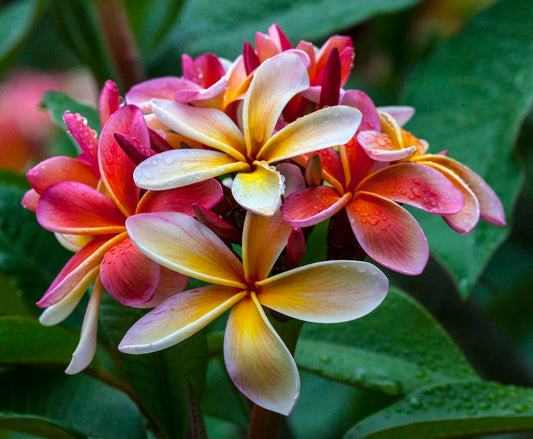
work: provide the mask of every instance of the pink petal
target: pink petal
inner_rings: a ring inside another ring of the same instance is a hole
[[[185,213],[190,216],[194,216],[194,204],[198,204],[208,209],[212,208],[222,200],[223,196],[222,188],[219,182],[213,179],[209,179],[204,181],[190,185],[174,189],[163,191],[148,191],[143,197],[139,203],[137,210],[138,213],[172,211]]]
[[[224,241],[228,241],[234,243],[241,243],[241,232],[236,228],[221,218],[213,212],[197,204],[194,204],[194,212],[196,219],[211,230]]]
[[[41,226],[51,231],[69,234],[85,234],[89,235],[117,233],[123,231],[125,218],[117,208],[112,200],[90,187],[81,183],[69,182],[62,182],[51,186],[42,194],[36,211],[38,220]]]
[[[301,320],[322,323],[335,323],[352,320],[364,316],[376,308],[384,299],[388,290],[389,283],[385,275],[373,265],[365,262],[355,261],[327,261],[309,265],[282,273],[257,283],[260,288],[257,296],[261,304],[284,314]]]
[[[371,130],[379,131],[381,128],[381,124],[377,110],[371,98],[365,93],[359,90],[348,90],[342,94],[339,104],[346,105],[358,109],[362,114],[362,120],[359,129],[360,131]]]
[[[286,268],[289,270],[300,266],[305,255],[307,249],[306,244],[306,239],[304,234],[300,228],[293,228],[289,237],[287,241],[287,246],[285,264]]]
[[[116,112],[120,107],[121,103],[118,88],[116,83],[110,80],[107,80],[104,85],[100,94],[99,99],[98,108],[101,125],[104,126],[112,114]]]
[[[352,198],[352,193],[347,193],[341,196],[335,189],[325,186],[315,186],[293,194],[286,198],[281,208],[284,220],[293,227],[306,227],[314,225],[326,220],[342,209]]]
[[[190,80],[179,77],[162,77],[145,81],[132,87],[125,96],[126,104],[133,104],[139,107],[145,113],[151,113],[151,107],[150,103],[153,98],[162,99],[167,99],[172,100],[176,91],[186,89],[200,89],[200,86]]]
[[[253,293],[234,306],[227,323],[224,340],[224,357],[228,373],[238,389],[254,403],[266,409],[286,415],[290,414],[299,395],[299,377],[296,365],[290,353],[279,336],[275,331]]]
[[[102,179],[111,197],[126,216],[134,213],[139,199],[139,189],[133,181],[133,173],[135,165],[119,145],[114,137],[115,133],[121,133],[134,138],[142,145],[149,148],[150,144],[149,132],[140,109],[131,104],[120,109],[113,114],[102,130],[99,145],[99,163]]]
[[[194,82],[204,88],[209,88],[223,77],[225,73],[224,67],[219,58],[211,54],[207,54],[200,56],[194,60],[189,56],[183,53],[182,58],[182,63],[183,77]]]
[[[398,147],[387,134],[369,130],[358,132],[357,139],[359,143],[371,159],[379,161],[388,162],[400,160],[410,157],[418,151],[415,145],[408,148],[404,148],[398,149]]]
[[[395,119],[399,126],[403,126],[411,119],[415,112],[415,110],[413,107],[405,106],[385,106],[377,108],[381,112],[385,112],[391,115]]]
[[[126,223],[129,236],[143,253],[158,263],[171,269],[204,281],[243,289],[245,285],[242,264],[233,253],[211,230],[194,219],[184,214],[175,212],[160,212],[139,214],[129,217]]]
[[[36,211],[40,196],[33,188],[25,193],[22,200],[21,201],[21,205],[25,208],[34,212]]]
[[[126,233],[114,236],[108,236],[96,237],[72,257],[67,263],[52,283],[37,305],[40,307],[49,307],[59,302],[68,295],[72,295],[76,296],[80,290],[85,291],[98,275],[99,267],[101,261],[107,251],[119,242],[127,237]]]
[[[137,308],[153,308],[159,305],[167,299],[184,290],[187,286],[189,282],[189,277],[166,268],[167,267],[160,266],[160,277],[159,284],[152,298],[147,302],[134,306]]]
[[[305,181],[302,173],[299,167],[291,163],[281,163],[276,166],[276,170],[282,175],[284,179],[285,189],[285,197],[293,193],[305,189]]]
[[[292,229],[293,228],[284,222],[280,212],[278,211],[273,216],[265,217],[248,212],[246,215],[243,232],[242,250],[244,270],[247,281],[264,280],[268,275],[274,264],[285,247]]]
[[[280,53],[281,49],[271,37],[262,33],[257,32],[255,36],[255,45],[259,62],[260,63]]]
[[[44,192],[47,188],[56,183],[67,181],[78,182],[96,188],[98,181],[98,177],[91,166],[81,161],[69,157],[57,156],[43,161],[29,170],[27,174],[28,181],[39,195]]]
[[[353,63],[355,57],[355,53],[353,49],[353,44],[351,38],[342,36],[333,36],[328,39],[320,49],[317,55],[317,73],[323,71],[329,53],[333,47],[336,47],[341,55],[341,64],[342,68],[341,73],[341,87],[345,84],[349,76]],[[319,76],[312,84],[320,83],[321,78]]]
[[[81,331],[79,343],[65,372],[66,374],[71,375],[78,373],[85,369],[91,362],[96,351],[97,339],[97,334],[98,316],[103,290],[101,286],[97,280],[87,307]]]
[[[159,264],[151,260],[141,253],[134,245],[131,239],[127,238],[109,250],[104,257],[101,264],[100,272],[102,283],[107,291],[114,299],[123,304],[129,306],[136,306],[148,302],[153,296],[158,286],[160,278],[160,271]]]
[[[197,107],[202,107],[221,108],[223,101],[225,92],[228,86],[227,78],[222,77],[215,83],[208,88],[198,90],[186,89],[177,91],[174,96],[175,101],[184,104],[191,104]]]
[[[98,164],[98,143],[96,131],[87,125],[87,119],[83,117],[78,113],[72,114],[68,111],[64,114],[63,119],[69,132],[78,143],[85,157],[87,157],[88,161],[93,167],[98,176],[99,175]]]
[[[177,344],[197,332],[223,313],[244,297],[247,293],[235,288],[213,285],[207,286],[179,293],[171,297],[137,321],[128,331],[122,340],[119,346],[120,351],[131,354],[139,354],[155,352]]]
[[[424,234],[415,219],[407,211],[391,201],[377,195],[365,193],[358,193],[353,201],[346,206],[348,216],[351,226],[356,238],[363,249],[370,257],[386,267],[404,274],[416,275],[422,272],[427,262],[429,255],[429,250]]]
[[[339,146],[339,153],[344,172],[344,177],[346,182],[343,190],[349,191],[353,191],[360,181],[370,174],[376,165],[376,161],[370,158],[355,137],[349,142],[343,145]]]
[[[357,186],[357,190],[374,193],[394,201],[410,205],[431,213],[443,215],[455,214],[464,207],[464,195],[444,175],[428,166],[421,166],[417,163],[400,163],[383,168],[372,174]]]

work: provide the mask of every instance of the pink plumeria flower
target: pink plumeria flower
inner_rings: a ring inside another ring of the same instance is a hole
[[[143,255],[133,244],[126,231],[125,222],[128,216],[141,212],[177,211],[194,216],[194,202],[209,208],[218,203],[222,197],[220,185],[212,179],[189,187],[156,193],[148,192],[143,195],[133,181],[133,172],[135,165],[124,152],[115,139],[115,133],[121,133],[137,140],[140,144],[150,145],[149,132],[140,109],[134,106],[125,106],[112,114],[102,130],[97,153],[101,180],[96,187],[79,181],[62,181],[48,186],[40,195],[36,210],[38,222],[46,229],[68,237],[78,237],[87,243],[69,260],[37,305],[46,309],[39,320],[46,325],[56,324],[68,316],[78,303],[89,285],[98,279],[86,313],[80,342],[66,373],[77,373],[88,365],[93,357],[96,344],[96,323],[101,295],[104,287],[117,301],[129,306],[152,307],[186,286],[187,277],[166,269]]]
[[[291,98],[308,87],[309,81],[306,68],[300,57],[292,53],[284,53],[264,62],[256,71],[243,105],[242,130],[224,113],[214,109],[194,107],[167,100],[152,100],[152,107],[155,115],[166,125],[178,133],[214,149],[183,149],[164,152],[148,159],[138,166],[134,175],[136,184],[143,188],[157,190],[179,187],[224,174],[236,173],[231,189],[235,200],[246,209],[262,215],[273,215],[279,207],[284,190],[283,178],[271,164],[297,155],[315,151],[347,142],[354,134],[362,117],[358,110],[343,106],[335,106],[312,113],[289,124],[277,132],[273,133],[282,111]]]
[[[263,306],[299,320],[324,323],[343,322],[361,317],[376,308],[384,298],[388,289],[388,280],[374,265],[356,261],[328,261],[309,265],[268,277],[293,228],[284,223],[279,212],[270,217],[260,216],[247,212],[243,233],[242,262],[214,233],[194,219],[178,213],[139,214],[127,219],[128,232],[141,251],[159,263],[171,269],[214,284],[180,293],[168,299],[137,322],[126,334],[119,346],[120,351],[133,354],[147,353],[161,350],[176,344],[197,332],[223,313],[231,308],[224,339],[224,358],[229,375],[240,391],[255,403],[267,409],[286,415],[293,409],[299,394],[299,377],[296,365],[289,351],[270,323]]]

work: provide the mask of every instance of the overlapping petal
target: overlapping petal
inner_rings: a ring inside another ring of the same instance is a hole
[[[259,291],[257,296],[261,304],[284,314],[301,320],[322,323],[334,323],[352,320],[366,315],[378,306],[384,299],[388,290],[388,281],[385,275],[373,265],[365,262],[355,261],[326,261],[301,267],[288,271],[258,282]]]
[[[406,148],[402,148],[392,141],[392,140],[387,134],[372,130],[365,131],[361,131],[357,136],[357,139],[370,158],[374,160],[387,162],[401,160],[413,156],[417,151],[416,146],[411,146]]]
[[[45,326],[50,326],[58,324],[67,318],[77,306],[86,291],[87,287],[75,288],[72,292],[68,294],[61,300],[53,305],[48,306],[41,314],[39,317],[39,322]],[[89,285],[94,278],[89,278]],[[93,275],[96,279],[97,273]]]
[[[148,80],[133,86],[125,95],[125,99],[128,104],[133,104],[139,107],[143,112],[147,113],[151,112],[151,99],[166,99],[170,100],[174,99],[175,92],[179,90],[188,89],[198,89],[202,88],[192,81],[184,78],[176,77],[162,77]]]
[[[223,242],[208,228],[185,214],[173,212],[157,212],[159,213],[138,214],[127,219],[126,224],[129,236],[143,253],[163,266],[204,281],[245,289],[242,264]]]
[[[94,189],[84,184],[69,181],[55,184],[50,187],[41,195],[36,212],[39,223],[48,230],[56,232],[71,234],[104,234],[117,233],[123,231],[125,218],[112,200]]]
[[[211,285],[179,293],[171,297],[137,321],[128,331],[119,345],[119,350],[126,353],[139,354],[154,352],[174,345],[192,335],[204,327],[248,294],[235,288]]]
[[[426,239],[420,227],[412,215],[395,203],[378,195],[366,193],[358,193],[354,201],[348,204],[346,208],[350,224],[357,240],[365,252],[375,260],[386,267],[405,274],[416,275],[422,272],[427,262],[429,255],[429,251]]]
[[[236,201],[244,208],[260,215],[271,216],[278,210],[281,205],[281,196],[283,195],[285,188],[282,175],[276,171],[274,167],[270,166],[265,162],[256,162],[253,163],[256,169],[251,172],[242,172],[237,174],[233,181],[231,190]]]
[[[159,266],[160,270],[160,278],[158,287],[151,300],[142,304],[135,306],[137,308],[154,308],[170,297],[184,290],[187,286],[189,281],[189,277],[177,272],[171,270],[163,266]]]
[[[292,411],[299,394],[299,377],[296,365],[289,351],[273,328],[257,300],[253,292],[233,307],[226,328],[224,340],[224,357],[228,373],[239,390],[253,402],[267,409],[286,415]]]
[[[185,186],[227,173],[250,170],[250,166],[248,163],[237,161],[232,157],[219,151],[187,149],[162,152],[149,158],[136,167],[134,174],[134,178],[137,185],[145,189],[162,190]]]
[[[280,210],[271,217],[250,214],[246,215],[243,232],[242,248],[244,272],[247,280],[252,281],[265,279],[268,275],[274,264],[285,247],[289,236],[291,232],[292,227],[284,222]]]

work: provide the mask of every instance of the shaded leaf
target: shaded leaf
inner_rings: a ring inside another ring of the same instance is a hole
[[[386,299],[375,311],[360,319],[345,323],[330,325],[304,323],[297,347],[295,358],[298,365],[303,369],[334,380],[393,395],[404,394],[424,386],[440,383],[475,379],[476,375],[452,340],[435,320],[419,305],[412,299],[398,290],[391,289]]]
[[[481,14],[457,37],[441,46],[420,70],[414,73],[403,94],[403,102],[417,108],[417,113],[406,129],[429,141],[431,151],[449,150],[450,156],[464,163],[485,178],[502,199],[506,211],[509,216],[523,182],[523,175],[514,155],[513,148],[521,124],[533,100],[533,88],[530,81],[533,76],[533,53],[530,49],[530,43],[533,38],[533,3],[527,0],[504,0]],[[454,274],[463,296],[467,296],[495,250],[509,233],[509,228],[500,228],[482,222],[474,232],[466,236],[461,236],[451,231],[437,216],[421,215],[421,222],[429,241],[430,248]]]
[[[63,425],[53,420],[33,415],[25,415],[13,413],[0,413],[0,428],[34,435],[40,437],[54,439],[77,439],[86,438],[87,436]]]
[[[350,429],[343,439],[381,438],[388,439],[421,439],[467,437],[474,435],[491,434],[529,430],[533,429],[533,390],[487,382],[466,382],[456,384],[433,387],[411,394],[395,404],[365,419]]]
[[[52,91],[48,91],[43,96],[41,103],[41,107],[48,110],[55,124],[65,130],[67,130],[63,120],[63,115],[67,110],[73,113],[78,113],[87,119],[88,126],[97,131],[100,131],[100,120],[97,110],[87,105],[78,102],[64,93]]]

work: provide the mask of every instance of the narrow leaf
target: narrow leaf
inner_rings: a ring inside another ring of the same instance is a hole
[[[11,413],[4,413],[0,412],[0,428],[4,429],[33,435],[44,438],[55,439],[78,439],[87,438],[87,436],[61,424],[54,420],[45,418],[40,416]]]

